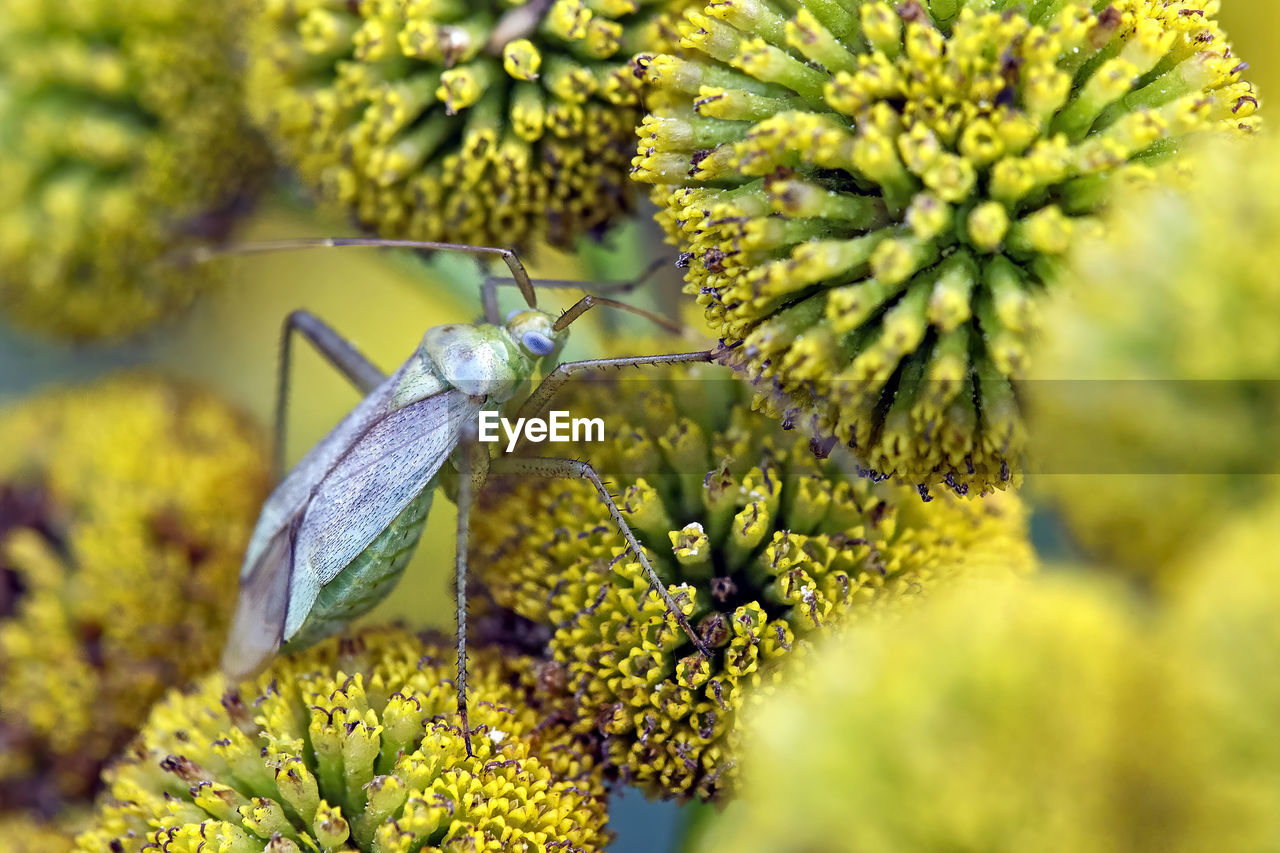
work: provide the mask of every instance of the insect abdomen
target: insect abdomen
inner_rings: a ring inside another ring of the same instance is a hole
[[[282,652],[289,652],[304,648],[338,632],[379,603],[394,589],[412,556],[426,523],[436,485],[434,480],[400,512],[393,521],[328,584],[322,587],[309,614],[299,630],[282,645]]]

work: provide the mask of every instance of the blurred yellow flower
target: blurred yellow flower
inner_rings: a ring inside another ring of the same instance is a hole
[[[1120,191],[1100,230],[1078,243],[1065,286],[1049,304],[1033,382],[1025,383],[1035,426],[1035,455],[1045,475],[1035,483],[1060,511],[1072,533],[1098,556],[1149,575],[1167,574],[1190,544],[1280,482],[1280,338],[1275,331],[1280,312],[1280,252],[1273,250],[1280,227],[1280,144],[1268,134],[1254,140],[1223,142],[1201,148],[1186,160],[1181,186],[1133,187]]]
[[[1274,850],[1280,841],[1280,811],[1275,807],[1280,786],[1280,680],[1276,679],[1275,664],[1280,656],[1280,564],[1280,492],[1273,492],[1269,498],[1187,551],[1171,601],[1174,657],[1195,670],[1204,710],[1203,730],[1213,734],[1216,753],[1228,767],[1214,784],[1226,787],[1237,809],[1248,818],[1237,822],[1232,838],[1237,850]]]
[[[240,115],[240,87],[231,47],[243,8],[239,1],[194,3],[183,0],[9,0],[0,19],[0,271],[0,306],[18,323],[45,333],[71,338],[114,337],[134,332],[187,305],[217,274],[212,268],[177,265],[169,255],[185,245],[223,239],[265,172],[266,152]]]
[[[0,848],[9,853],[70,853],[74,845],[73,838],[70,834],[59,831],[55,826],[45,824],[26,816],[18,815],[2,815],[0,819]]]
[[[143,374],[127,374],[88,385],[47,392],[0,412],[0,745],[0,799],[7,808],[26,808],[49,815],[59,812],[69,798],[84,797],[93,789],[101,764],[129,738],[152,702],[167,688],[209,667],[217,658],[231,606],[241,555],[269,481],[261,436],[239,413],[208,393]]]
[[[1041,577],[1032,582],[972,584],[939,596],[890,625],[857,627],[823,645],[749,723],[743,761],[743,795],[708,832],[697,849],[882,853],[945,851],[1114,853],[1269,850],[1275,847],[1274,784],[1242,800],[1236,774],[1254,762],[1244,752],[1275,742],[1275,714],[1267,718],[1266,742],[1225,751],[1216,719],[1204,716],[1199,695],[1205,670],[1165,642],[1157,617],[1127,596],[1124,587],[1097,576]],[[1265,650],[1244,625],[1236,649],[1252,655]],[[1270,800],[1270,816],[1253,808],[1262,797]],[[1268,662],[1255,673],[1273,680]],[[1233,614],[1218,611],[1224,627]]]

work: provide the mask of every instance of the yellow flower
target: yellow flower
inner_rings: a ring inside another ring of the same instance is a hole
[[[1099,208],[1107,186],[1148,174],[1152,166],[1175,157],[1184,138],[1207,130],[1250,130],[1258,102],[1213,15],[1217,5],[1181,0],[1014,2],[1010,0],[909,0],[905,2],[797,3],[787,12],[745,0],[724,0],[686,17],[678,55],[647,56],[638,61],[654,91],[634,162],[634,179],[652,185],[664,227],[684,252],[688,285],[725,347],[722,358],[755,383],[760,404],[788,423],[847,442],[873,470],[914,482],[986,490],[1015,482],[1026,437],[1012,382],[1023,375],[1040,297],[1055,276],[1061,257]]]
[[[536,668],[533,660],[484,651],[472,656],[471,724],[481,727],[468,757],[454,718],[453,654],[449,646],[391,630],[326,641],[292,658],[280,660],[255,681],[229,688],[220,675],[209,676],[187,691],[172,691],[155,707],[139,738],[105,775],[106,789],[90,829],[78,838],[78,850],[132,853],[154,847],[173,853],[343,851],[394,853],[425,850],[529,851],[554,849],[603,850],[607,840],[604,790],[598,769],[569,749],[565,728],[533,696]]]
[[[750,413],[742,385],[720,370],[680,370],[670,380],[640,379],[584,384],[562,402],[575,416],[596,415],[605,399],[606,441],[554,450],[590,460],[618,495],[618,503],[663,580],[713,654],[704,660],[653,593],[592,488],[584,482],[501,482],[485,493],[485,509],[473,515],[471,567],[488,586],[497,603],[554,632],[549,646],[566,688],[575,698],[575,731],[604,738],[608,759],[626,779],[659,796],[717,798],[731,788],[738,751],[738,712],[776,683],[776,662],[802,654],[809,641],[839,623],[870,619],[968,575],[1029,570],[1032,561],[1020,505],[1010,496],[968,502],[949,494],[924,504],[913,488],[853,477],[832,461],[816,460],[805,438],[784,434],[776,424]]]
[[[240,85],[231,56],[234,29],[243,11],[238,2],[194,3],[183,0],[11,0],[0,23],[0,293],[0,305],[17,322],[46,333],[73,338],[112,337],[134,332],[187,305],[213,279],[211,269],[175,266],[170,255],[184,245],[223,238],[264,171],[267,155],[240,115]]]
[[[55,827],[21,815],[0,815],[0,848],[9,853],[69,853],[73,848],[73,837]]]
[[[1026,383],[1041,469],[1048,473],[1037,481],[1081,543],[1106,559],[1154,577],[1174,570],[1175,558],[1224,519],[1275,485],[1280,474],[1280,447],[1273,437],[1280,410],[1280,343],[1274,328],[1280,313],[1280,255],[1273,248],[1280,225],[1280,144],[1268,136],[1254,140],[1221,142],[1189,156],[1179,188],[1130,188],[1118,193],[1099,233],[1081,241],[1073,253],[1064,290],[1049,305],[1034,381]]]
[[[1204,673],[1162,641],[1157,619],[1125,595],[1126,590],[1093,576],[1040,577],[1035,582],[974,584],[938,597],[892,624],[853,629],[816,650],[804,666],[791,670],[788,686],[749,720],[744,746],[742,799],[728,808],[698,850],[812,850],[867,853],[955,851],[1074,853],[1253,851],[1274,848],[1275,834],[1260,844],[1265,818],[1240,807],[1233,776],[1242,758],[1223,751],[1216,730],[1200,711],[1197,696]],[[1275,787],[1255,793],[1270,798],[1273,813]],[[1259,656],[1259,676],[1273,677]],[[1273,714],[1267,741],[1276,739]],[[1243,633],[1243,646],[1259,648]]]
[[[1280,814],[1274,806],[1280,787],[1280,684],[1274,675],[1274,662],[1280,658],[1280,621],[1274,617],[1280,605],[1280,491],[1273,491],[1269,497],[1184,553],[1171,600],[1174,657],[1196,671],[1205,715],[1202,730],[1212,734],[1214,754],[1230,765],[1217,784],[1224,787],[1242,816],[1234,829],[1239,851],[1274,850],[1280,835]]]
[[[207,393],[137,373],[44,394],[0,413],[0,744],[0,801],[49,813],[92,790],[101,764],[130,737],[152,701],[168,687],[214,664],[219,653],[242,553],[268,484],[267,463],[259,435],[238,413]]]
[[[249,96],[252,110],[302,176],[324,199],[351,212],[360,224],[384,236],[520,248],[543,240],[569,247],[579,235],[600,230],[631,207],[633,192],[627,177],[634,127],[639,122],[638,81],[626,62],[636,50],[662,42],[672,0],[534,0],[472,3],[387,0],[299,3],[288,0],[263,0],[252,30]]]

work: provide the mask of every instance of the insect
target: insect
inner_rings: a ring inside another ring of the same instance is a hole
[[[495,288],[501,280],[487,277],[482,293],[486,321],[476,324],[448,324],[428,329],[414,353],[395,371],[387,376],[333,329],[306,311],[292,312],[283,326],[275,416],[276,460],[280,471],[291,348],[294,334],[300,334],[366,396],[280,482],[264,504],[242,564],[238,602],[222,661],[224,672],[238,680],[255,674],[279,651],[303,647],[333,633],[388,595],[402,574],[423,529],[435,492],[442,487],[458,508],[456,551],[457,707],[468,755],[471,747],[466,705],[466,567],[469,519],[473,498],[490,474],[586,479],[591,482],[655,591],[701,655],[708,650],[661,581],[600,477],[586,461],[504,454],[476,441],[477,415],[486,410],[528,418],[541,414],[571,374],[598,368],[710,361],[712,351],[558,363],[571,324],[594,305],[610,305],[666,322],[655,316],[596,294],[584,296],[558,318],[537,309],[535,286],[517,256],[510,250],[441,243],[354,238],[253,244],[228,250],[238,253],[272,251],[310,246],[395,246],[499,256],[505,261],[528,306],[500,321]],[[535,375],[543,378],[523,399],[521,392]]]

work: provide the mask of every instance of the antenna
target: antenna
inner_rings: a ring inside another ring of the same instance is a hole
[[[224,247],[199,247],[179,253],[176,260],[192,263],[202,263],[225,256],[274,253],[316,248],[386,247],[433,251],[456,251],[478,256],[497,255],[506,263],[529,308],[537,308],[536,296],[532,282],[523,264],[515,252],[509,249],[442,242],[375,238],[291,238],[276,240],[235,244]]]

